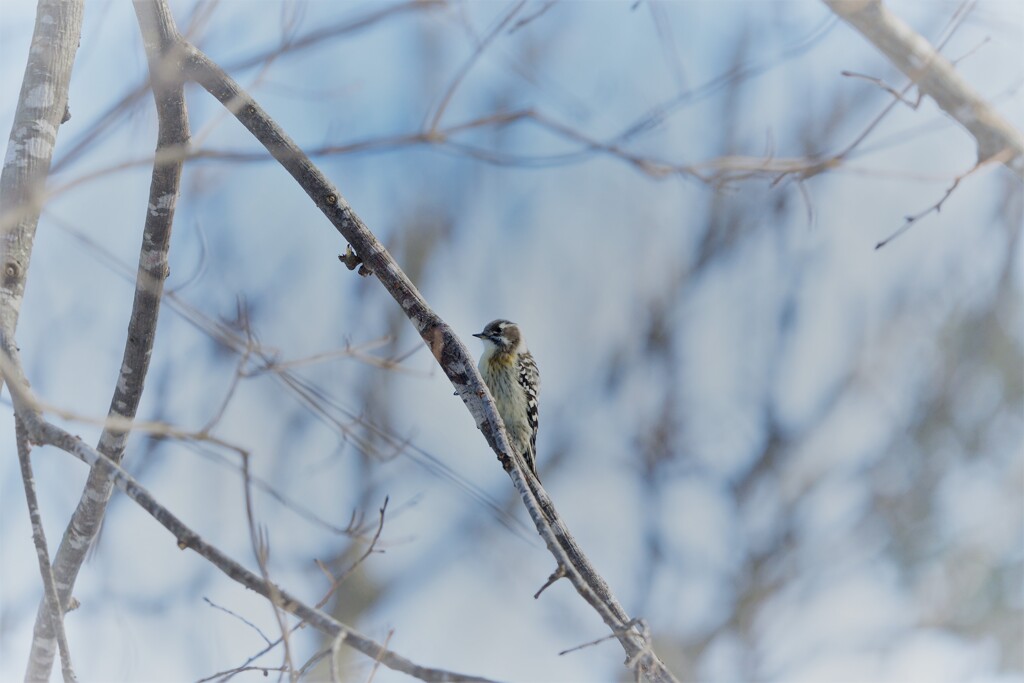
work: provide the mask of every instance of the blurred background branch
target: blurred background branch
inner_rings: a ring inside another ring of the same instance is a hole
[[[979,164],[996,156],[1024,182],[1024,136],[995,110],[955,69],[952,63],[936,51],[929,42],[892,12],[879,0],[823,0],[835,13],[860,32],[891,60],[917,87],[921,93],[934,99],[941,108],[972,134],[976,141]]]

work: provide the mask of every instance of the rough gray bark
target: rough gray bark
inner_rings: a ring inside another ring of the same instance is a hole
[[[59,126],[69,118],[68,91],[74,60],[80,40],[84,4],[79,0],[39,0],[33,36],[0,180],[0,337],[0,343],[12,345],[24,293],[34,240]],[[45,645],[47,651],[30,658],[28,676],[44,661],[47,679],[57,648],[55,633],[64,631],[60,622],[63,611],[58,604],[53,613],[56,624],[51,621],[45,598],[40,613],[51,635]],[[61,646],[66,678],[72,675],[65,641]],[[24,469],[23,475],[27,496],[33,490],[30,469]],[[52,581],[47,588],[47,597],[52,598],[57,581]],[[0,371],[0,388],[6,379],[6,373]],[[49,556],[40,559],[45,562],[49,573]]]
[[[978,163],[997,158],[1024,181],[1024,136],[981,97],[958,73],[951,62],[935,50],[929,42],[884,6],[880,0],[824,0],[834,13],[856,29],[882,52],[898,68],[908,77],[914,81],[920,92],[932,98],[950,116],[961,124],[976,139]]]
[[[45,182],[49,172],[59,126],[69,117],[68,88],[81,31],[83,8],[82,0],[39,0],[33,37],[0,180],[0,301],[0,328],[13,332],[16,328],[42,202]],[[4,380],[0,374],[0,389]]]
[[[121,418],[120,423],[134,419],[142,394],[152,353],[164,281],[168,273],[168,251],[175,207],[179,193],[183,153],[189,143],[189,129],[180,64],[181,54],[174,54],[180,39],[173,26],[173,20],[165,7],[149,2],[136,2],[135,9],[143,35],[158,118],[158,137],[147,213],[145,219],[133,304],[122,361],[108,413],[111,418]],[[91,470],[78,505],[66,529],[53,564],[61,607],[67,609],[78,573],[99,530],[113,489],[110,479],[98,470]],[[37,613],[30,659],[30,680],[47,680],[52,666],[54,633],[44,602]],[[98,449],[115,463],[122,462],[128,431],[107,425],[101,434]]]

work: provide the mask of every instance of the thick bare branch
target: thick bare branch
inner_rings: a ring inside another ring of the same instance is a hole
[[[59,126],[70,117],[68,105],[68,88],[81,31],[83,4],[81,0],[39,0],[36,21],[24,77],[0,179],[0,319],[0,328],[12,334],[16,328],[37,225],[42,205],[44,186],[50,167]],[[0,375],[0,388],[4,379]]]
[[[914,82],[922,93],[932,98],[950,116],[967,129],[976,140],[979,164],[1009,149],[1004,164],[1024,180],[1024,136],[975,91],[960,75],[949,60],[935,50],[930,43],[882,4],[881,0],[824,0],[834,13],[855,28],[888,57],[890,61]]]
[[[152,353],[164,281],[168,273],[168,252],[175,207],[179,193],[183,158],[189,139],[189,128],[180,63],[183,55],[175,52],[180,42],[167,7],[148,2],[137,2],[135,6],[146,49],[158,118],[157,154],[152,173],[149,202],[140,252],[133,306],[122,361],[108,414],[122,423],[134,419],[142,394]],[[97,471],[91,471],[77,507],[67,527],[54,561],[54,571],[60,591],[61,606],[67,605],[86,554],[100,527],[112,490],[111,480]],[[30,662],[42,661],[48,654],[52,666],[54,634],[42,604],[36,618]],[[129,431],[107,425],[97,444],[100,451],[118,464],[123,457]]]

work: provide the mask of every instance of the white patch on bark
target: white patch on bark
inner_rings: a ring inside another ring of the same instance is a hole
[[[37,108],[48,107],[52,105],[54,101],[54,95],[51,89],[46,84],[42,84],[35,87],[28,92],[24,100],[24,104],[29,107]]]
[[[47,139],[43,136],[37,135],[29,138],[24,141],[23,146],[27,154],[36,158],[49,158],[52,148],[52,139]]]
[[[36,130],[41,133],[50,135],[52,139],[56,140],[57,128],[48,121],[44,119],[37,119],[34,123]]]
[[[119,375],[117,383],[117,390],[123,394],[128,392],[128,377],[133,370],[125,365],[123,365],[121,373]]]
[[[27,166],[27,159],[21,154],[23,147],[21,143],[14,141],[10,141],[5,157],[4,163],[4,167],[10,166],[19,167],[23,167]]]
[[[69,544],[71,548],[77,551],[86,549],[89,545],[89,539],[81,534],[69,534]]]
[[[22,299],[20,297],[12,296],[5,290],[0,290],[0,303],[4,304],[2,305],[15,313],[20,313],[20,308]]]
[[[37,661],[50,660],[55,656],[57,648],[55,637],[54,639],[34,639],[34,644],[39,646],[34,648],[36,654],[35,658]]]
[[[166,262],[165,254],[162,250],[156,249],[143,251],[140,260],[140,265],[147,270],[152,270]]]
[[[175,195],[172,193],[167,193],[159,197],[156,204],[150,203],[149,206],[149,211],[150,215],[156,216],[166,212],[169,208],[173,207],[175,200]]]

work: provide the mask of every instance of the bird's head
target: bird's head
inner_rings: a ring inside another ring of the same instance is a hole
[[[507,320],[499,319],[489,323],[482,332],[472,335],[482,340],[487,348],[492,347],[496,353],[513,353],[519,346],[522,339],[520,331],[517,325]]]

